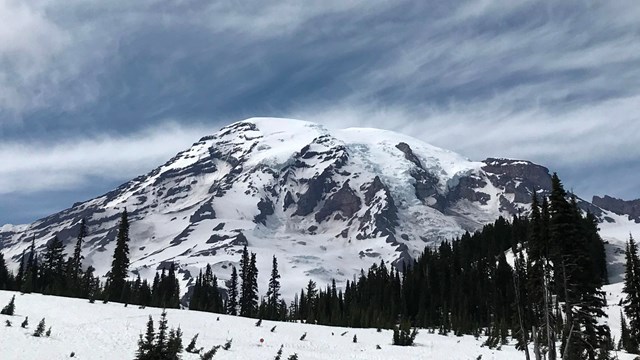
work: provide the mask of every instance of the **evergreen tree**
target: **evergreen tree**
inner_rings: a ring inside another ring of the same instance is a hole
[[[40,274],[38,260],[38,256],[35,247],[35,235],[34,237],[29,250],[29,254],[26,263],[22,266],[24,266],[23,274],[21,274],[20,284],[21,283],[20,291],[26,293],[30,293],[39,289],[39,276]],[[24,252],[23,254],[23,260],[24,258]]]
[[[638,254],[637,245],[632,236],[630,238],[626,246],[625,257],[626,262],[625,267],[625,277],[623,291],[626,295],[623,301],[624,310],[626,315],[629,319],[628,334],[628,340],[625,346],[625,350],[632,353],[639,353],[640,351],[640,270],[640,259]]]
[[[3,255],[1,251],[0,253],[0,290],[8,290],[13,288],[14,284],[14,280],[12,275],[9,271]]]
[[[258,272],[256,265],[256,254],[252,252],[250,258],[245,245],[241,261],[241,275],[242,281],[240,299],[240,316],[252,317],[257,315],[258,305],[258,286],[257,282]]]
[[[278,320],[278,313],[280,293],[280,276],[278,270],[278,266],[276,258],[274,254],[273,258],[271,275],[267,292],[267,315],[270,320]]]
[[[138,340],[138,347],[135,360],[177,360],[181,358],[179,354],[183,351],[182,340],[182,333],[180,329],[169,329],[165,311],[163,310],[159,324],[158,332],[156,333],[154,329],[152,317],[150,315],[147,325],[146,333],[144,337],[141,333]]]
[[[15,311],[15,295],[13,295],[10,301],[0,312],[0,314],[4,315],[8,315],[10,316],[14,315]]]
[[[238,275],[235,266],[232,266],[232,272],[228,288],[229,293],[228,297],[227,308],[227,313],[231,315],[237,315],[238,299]]]
[[[61,294],[64,289],[63,279],[64,277],[64,247],[62,241],[55,235],[52,240],[47,245],[43,256],[41,285],[44,294]]]
[[[317,291],[316,284],[313,280],[309,280],[306,289],[305,306],[306,304],[306,319],[307,323],[314,323],[316,317],[314,313],[315,309]],[[301,299],[303,296],[301,293]]]
[[[200,334],[196,334],[191,340],[185,349],[186,352],[191,353],[197,353],[200,351],[196,349],[196,342],[199,335]]]
[[[240,310],[240,316],[249,316],[250,312],[249,306],[250,290],[250,276],[249,272],[250,260],[249,254],[246,244],[243,249],[240,261],[240,278],[241,282],[240,287],[240,296],[239,300]]]
[[[136,360],[140,360],[149,359],[154,347],[155,330],[154,329],[153,320],[150,315],[147,323],[147,327],[146,332],[144,337],[140,334],[138,342],[138,349],[136,355]]]
[[[45,319],[43,318],[39,323],[36,329],[32,335],[35,337],[40,337],[44,334],[46,327],[45,323]]]
[[[84,240],[87,234],[87,228],[85,219],[83,218],[80,223],[80,226],[71,262],[71,271],[70,275],[71,285],[73,288],[73,292],[77,295],[79,294],[80,280],[83,274],[82,267],[82,262],[84,258],[82,255],[82,248]]]
[[[123,292],[128,274],[129,264],[129,249],[128,245],[129,239],[129,223],[127,210],[125,209],[122,214],[120,219],[111,269],[109,274],[107,291],[109,300],[120,301],[126,302],[129,299],[123,299]]]

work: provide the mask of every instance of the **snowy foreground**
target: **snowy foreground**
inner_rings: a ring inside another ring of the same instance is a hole
[[[375,329],[357,329],[265,321],[260,328],[255,326],[256,320],[224,315],[183,310],[166,310],[170,328],[181,326],[185,347],[193,335],[199,333],[198,346],[209,350],[213,345],[224,344],[227,338],[234,339],[230,351],[219,350],[214,359],[273,359],[282,343],[284,346],[283,359],[296,352],[301,360],[316,359],[361,359],[365,360],[386,359],[477,359],[480,354],[483,360],[494,359],[515,359],[524,358],[523,353],[517,351],[511,346],[504,346],[500,352],[481,347],[483,339],[477,340],[470,336],[460,337],[429,334],[423,330],[418,336],[414,347],[391,346],[392,332],[385,330],[378,334]],[[138,336],[144,329],[149,315],[153,316],[156,327],[162,309],[153,308],[139,309],[134,306],[125,307],[121,304],[97,302],[91,305],[87,300],[0,291],[0,306],[7,304],[12,295],[16,294],[16,315],[12,317],[0,315],[0,360],[23,359],[69,359],[71,352],[75,352],[74,359],[134,359]],[[44,317],[52,330],[50,338],[36,338],[31,336],[38,322]],[[27,315],[29,319],[29,329],[21,329],[20,324]],[[197,355],[183,353],[183,359],[200,359]],[[3,326],[7,318],[13,322],[12,328]],[[304,341],[298,340],[306,331],[307,335]],[[353,334],[357,335],[358,343],[353,343]],[[274,325],[278,325],[275,332],[269,332]],[[259,345],[259,338],[264,338],[264,345]],[[380,345],[381,349],[377,350],[375,345]]]
[[[214,359],[274,359],[280,345],[284,345],[283,359],[296,352],[301,360],[314,359],[361,359],[365,360],[385,359],[430,359],[473,360],[482,355],[481,359],[524,359],[524,353],[518,351],[512,346],[503,346],[501,350],[492,350],[482,346],[484,338],[445,336],[430,334],[425,330],[419,333],[414,347],[391,346],[392,332],[384,329],[380,334],[374,329],[355,329],[291,323],[263,321],[261,328],[254,326],[257,320],[202,312],[170,309],[167,313],[170,327],[181,327],[185,346],[196,333],[200,333],[197,344],[207,350],[215,345],[224,344],[228,338],[234,339],[230,351],[219,350]],[[71,351],[75,353],[74,359],[133,359],[137,348],[138,335],[144,330],[149,315],[153,316],[156,328],[162,310],[157,308],[140,309],[135,306],[125,307],[121,304],[97,302],[91,305],[88,300],[0,291],[0,307],[8,303],[12,295],[16,294],[16,315],[11,317],[0,314],[0,360],[23,359],[61,359],[70,358]],[[621,286],[617,284],[606,287],[611,302],[609,323],[615,336],[619,338],[619,308],[616,303]],[[37,324],[44,316],[47,327],[52,326],[51,338],[38,338],[31,336]],[[19,327],[25,316],[29,316],[29,325],[27,329]],[[617,353],[619,360],[634,359],[632,355]],[[197,355],[183,353],[183,359],[200,359]],[[13,323],[12,327],[4,327],[6,319]],[[304,341],[298,340],[306,331],[307,335]],[[353,343],[353,335],[357,335],[358,343]],[[275,332],[269,332],[273,326],[277,326]],[[259,344],[262,337],[265,344]]]

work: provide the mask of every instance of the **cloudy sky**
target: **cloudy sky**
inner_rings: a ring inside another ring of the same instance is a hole
[[[48,0],[0,0],[0,223],[24,223],[105,192],[134,176],[147,172],[193,142],[231,122],[253,116],[291,117],[320,122],[330,127],[371,126],[403,132],[477,160],[492,156],[530,159],[558,172],[568,187],[583,197],[604,193],[629,199],[640,197],[640,31],[640,4],[637,0],[489,1],[264,0],[260,1]]]

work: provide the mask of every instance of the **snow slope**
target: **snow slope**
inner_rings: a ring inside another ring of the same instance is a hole
[[[357,329],[265,321],[260,328],[255,326],[256,320],[231,316],[183,310],[167,310],[169,327],[182,327],[184,346],[196,333],[200,333],[197,344],[208,349],[215,345],[222,344],[229,338],[233,339],[230,351],[219,350],[214,358],[224,360],[274,359],[280,345],[284,345],[283,358],[287,359],[290,354],[297,353],[301,360],[334,359],[390,360],[395,359],[439,359],[462,360],[476,359],[480,354],[484,360],[521,358],[522,353],[517,352],[512,346],[506,346],[500,351],[481,348],[482,338],[477,340],[469,336],[460,337],[429,334],[425,331],[420,332],[413,347],[391,346],[392,332],[387,330],[377,333],[375,329]],[[12,292],[0,291],[0,304],[6,304],[12,295],[16,294],[16,316],[11,317],[0,315],[0,358],[4,360],[23,359],[68,359],[71,352],[75,352],[74,359],[89,360],[133,359],[137,346],[138,335],[143,332],[149,315],[153,316],[156,328],[161,309],[153,308],[139,309],[135,307],[124,307],[120,304],[91,304],[85,300],[30,294],[21,295]],[[33,338],[31,334],[42,317],[52,329],[51,338]],[[29,329],[23,329],[19,326],[25,316],[29,317]],[[197,355],[184,353],[183,360],[200,359]],[[11,319],[14,327],[4,327],[5,319]],[[307,336],[303,342],[298,339],[306,332]],[[357,335],[358,343],[352,343],[353,335]],[[259,338],[265,339],[264,345],[259,345]],[[273,326],[277,326],[274,333],[269,332]],[[377,350],[375,345],[380,345],[381,349]]]
[[[183,332],[183,342],[185,346],[195,334],[199,334],[197,345],[206,349],[225,343],[227,339],[233,339],[230,351],[219,350],[214,358],[224,360],[273,359],[283,344],[283,359],[296,352],[301,360],[339,359],[384,360],[436,359],[459,360],[472,360],[480,358],[486,360],[511,360],[524,358],[524,353],[516,351],[512,345],[504,346],[499,350],[483,347],[484,338],[445,336],[429,333],[425,329],[419,332],[414,347],[400,347],[391,345],[392,331],[384,330],[379,333],[374,329],[359,329],[264,321],[260,327],[255,326],[256,320],[225,315],[184,310],[168,309],[167,316],[170,327],[180,327]],[[71,352],[75,352],[74,359],[87,360],[134,359],[139,334],[144,331],[149,314],[153,317],[155,328],[162,310],[157,308],[140,309],[134,306],[124,307],[120,304],[89,303],[87,300],[0,291],[0,304],[7,304],[12,295],[16,295],[16,316],[0,315],[0,356],[2,360],[26,359],[41,360],[69,358]],[[36,338],[31,335],[41,318],[46,318],[46,325],[52,327],[51,337]],[[619,315],[614,315],[618,308],[611,306],[613,334],[619,337]],[[634,355],[617,353],[619,360],[632,360]],[[19,326],[25,316],[29,317],[29,328],[23,329]],[[197,355],[183,353],[183,360],[200,359]],[[4,327],[5,319],[13,323],[13,327]],[[307,335],[304,341],[298,340],[306,331]],[[352,343],[353,335],[357,335],[358,343]],[[269,332],[274,325],[277,330]],[[262,337],[265,344],[259,344]]]

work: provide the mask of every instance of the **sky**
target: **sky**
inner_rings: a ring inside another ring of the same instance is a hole
[[[399,131],[479,161],[487,157],[506,157],[531,160],[558,172],[566,187],[584,198],[606,194],[627,199],[640,198],[640,65],[640,3],[636,0],[491,1],[265,0],[258,1],[228,0],[125,1],[71,0],[0,0],[0,223],[26,223],[104,193],[135,176],[146,173],[201,138],[230,123],[253,116],[287,117],[319,122],[330,128],[365,126]]]

